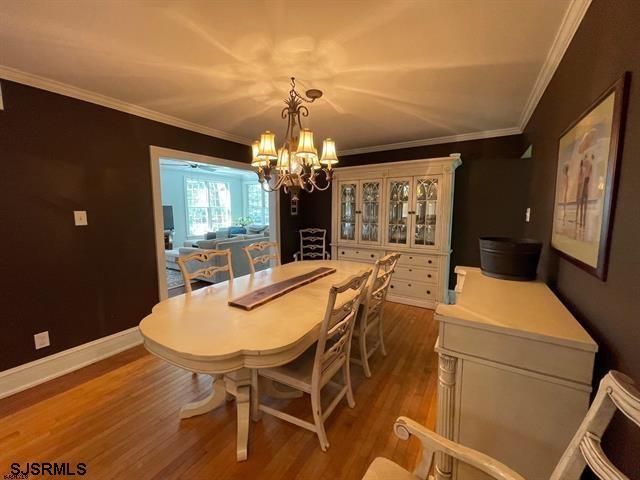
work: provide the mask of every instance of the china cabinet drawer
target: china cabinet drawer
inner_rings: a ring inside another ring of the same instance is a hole
[[[389,294],[392,295],[412,297],[427,300],[436,300],[437,296],[436,293],[437,287],[434,285],[427,284],[423,282],[411,281],[404,280],[392,277],[390,284]]]
[[[338,252],[339,258],[348,260],[369,261],[373,262],[380,257],[380,251],[350,247],[339,247]]]
[[[411,266],[398,265],[395,269],[393,277],[397,279],[419,281],[434,285],[437,284],[438,278],[437,271]]]
[[[403,253],[398,261],[398,265],[414,266],[432,268],[437,268],[439,264],[439,257],[435,255],[424,255],[409,253]]]

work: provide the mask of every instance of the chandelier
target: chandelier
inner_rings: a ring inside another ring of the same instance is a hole
[[[315,190],[323,191],[329,188],[333,177],[332,166],[338,163],[335,142],[330,138],[324,139],[320,159],[314,144],[313,133],[310,129],[302,127],[301,117],[308,117],[309,111],[303,103],[312,103],[323,95],[322,91],[317,89],[307,90],[304,96],[299,94],[295,89],[295,78],[291,76],[291,89],[289,93],[289,97],[284,100],[286,106],[281,113],[282,119],[287,119],[287,128],[282,146],[276,149],[275,134],[267,130],[260,135],[260,140],[252,143],[252,166],[256,168],[259,181],[263,189],[268,192],[276,191],[282,188],[285,193],[291,193],[293,199],[298,199],[298,195],[301,190],[311,192]],[[322,188],[318,183],[320,172],[324,173],[326,184]]]

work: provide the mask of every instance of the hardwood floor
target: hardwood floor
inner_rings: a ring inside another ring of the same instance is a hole
[[[180,421],[177,414],[182,405],[207,394],[211,381],[204,375],[195,375],[170,365],[138,347],[48,383],[0,401],[0,477],[9,472],[11,463],[42,462],[84,462],[87,466],[86,479],[251,479],[360,479],[374,457],[385,456],[410,469],[414,467],[420,450],[417,441],[400,441],[391,430],[397,416],[406,415],[433,429],[436,415],[437,357],[433,351],[438,329],[431,310],[390,303],[385,307],[385,327],[388,355],[385,359],[376,351],[371,360],[373,378],[365,379],[360,366],[352,365],[356,407],[350,410],[344,401],[326,421],[330,447],[327,453],[322,452],[315,434],[267,415],[251,426],[248,462],[236,463],[236,414],[234,401],[209,414]],[[311,419],[309,396],[298,399],[272,402],[280,408],[285,405],[288,412]]]

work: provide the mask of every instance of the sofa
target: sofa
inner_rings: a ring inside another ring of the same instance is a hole
[[[206,240],[201,240],[194,242],[185,242],[185,246],[178,249],[178,253],[181,257],[194,253],[212,249],[219,250],[231,249],[232,266],[235,278],[246,275],[250,273],[249,263],[243,248],[254,243],[266,240],[265,236],[261,234],[255,235],[237,235],[231,238],[226,238]],[[197,270],[209,265],[216,265],[223,266],[227,259],[223,257],[216,257],[207,264],[192,262],[186,267],[191,271]],[[201,278],[201,280],[216,283],[223,281],[228,280],[228,272],[218,272],[211,278]],[[263,270],[270,266],[266,263],[255,266],[256,270]]]
[[[221,239],[226,238],[233,238],[244,235],[250,235],[254,236],[256,235],[269,237],[269,225],[257,225],[242,226],[236,226],[226,227],[219,229],[215,232],[207,232],[204,236],[205,240]]]

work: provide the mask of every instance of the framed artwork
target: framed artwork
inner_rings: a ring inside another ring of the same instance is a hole
[[[560,137],[559,143],[551,245],[560,255],[586,271],[606,281],[610,239],[624,132],[624,124],[630,76],[628,72],[602,94],[587,111],[582,114]]]

